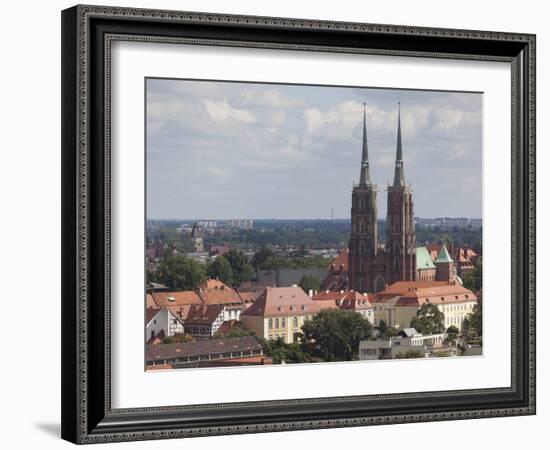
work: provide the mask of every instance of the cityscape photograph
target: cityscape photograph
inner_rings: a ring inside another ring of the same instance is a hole
[[[483,355],[482,324],[482,143],[483,93],[150,78],[146,80],[146,182],[144,322],[144,366],[147,371],[199,368],[435,358],[457,358]]]

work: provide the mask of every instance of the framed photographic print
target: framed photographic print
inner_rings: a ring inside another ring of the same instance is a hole
[[[75,5],[62,12],[62,174],[63,178],[62,437],[76,444],[535,414],[535,35]]]

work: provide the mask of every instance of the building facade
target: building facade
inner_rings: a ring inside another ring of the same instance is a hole
[[[444,315],[444,325],[446,329],[452,325],[461,330],[466,317],[473,312],[478,299],[474,293],[457,282],[438,281],[424,282],[418,281],[414,282],[397,282],[375,296],[370,300],[374,307],[374,325],[379,326],[382,319],[388,327],[403,328],[409,327],[412,319],[416,317],[418,310],[425,304],[434,304]]]
[[[424,335],[417,333],[415,329],[406,329],[412,331],[412,333],[402,333],[395,337],[365,341],[361,341],[359,347],[359,360],[397,359],[406,357],[408,352],[414,352],[420,357],[429,357],[439,349],[446,349],[449,356],[457,356],[456,347],[449,346],[444,348],[445,334],[440,334]]]
[[[301,332],[301,328],[305,320],[311,319],[314,315],[320,312],[321,308],[299,287],[268,287],[260,297],[246,310],[241,315],[242,328],[266,339],[282,339],[287,343],[294,343],[296,334]]]

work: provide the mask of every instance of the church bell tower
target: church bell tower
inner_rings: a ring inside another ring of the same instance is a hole
[[[388,186],[386,233],[386,250],[388,257],[388,264],[387,271],[390,284],[396,281],[414,281],[416,277],[416,241],[412,189],[405,184],[400,115],[400,106],[399,104],[398,115],[397,144],[394,177],[393,184]]]
[[[350,289],[362,292],[372,292],[373,288],[371,275],[373,263],[378,251],[377,206],[377,186],[373,184],[370,176],[368,150],[366,118],[366,104],[364,104],[363,117],[362,156],[359,184],[354,185],[352,193],[351,224],[351,235],[349,245],[349,279]]]

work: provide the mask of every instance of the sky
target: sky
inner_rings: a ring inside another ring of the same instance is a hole
[[[378,185],[378,217],[383,218],[386,212],[386,187],[393,179],[396,146],[398,102],[400,101],[405,181],[412,186],[416,217],[482,217],[482,93],[473,93],[344,87],[270,84],[168,79],[146,79],[146,95],[147,219],[247,219],[329,219],[333,208],[335,218],[350,218],[352,184],[359,181],[361,162],[363,106],[365,101],[371,179]]]

